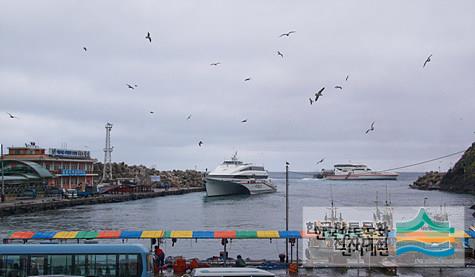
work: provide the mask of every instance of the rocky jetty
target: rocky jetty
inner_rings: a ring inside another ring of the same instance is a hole
[[[473,143],[465,152],[461,158],[454,166],[454,167],[447,172],[441,181],[440,186],[440,190],[461,193],[466,193],[475,194],[475,143]]]
[[[161,182],[163,184],[169,184],[170,187],[182,188],[191,187],[203,187],[204,181],[204,174],[198,171],[192,170],[184,170],[161,171],[154,168],[149,168],[143,165],[128,165],[123,162],[119,163],[113,163],[112,166],[113,178],[128,178],[135,179],[138,183],[150,182],[150,176],[160,176]],[[99,162],[94,165],[94,172],[102,176],[103,164]]]
[[[412,188],[426,190],[439,190],[460,193],[466,193],[475,194],[475,143],[473,143],[465,152],[459,161],[446,173],[435,172],[431,171],[420,177],[412,184],[409,186]]]
[[[418,178],[414,183],[410,185],[411,188],[423,190],[439,190],[440,188],[440,184],[445,174],[445,173],[431,171],[429,172],[428,172],[424,175]]]

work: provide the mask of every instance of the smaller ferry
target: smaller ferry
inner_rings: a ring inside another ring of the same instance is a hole
[[[399,175],[398,173],[394,172],[378,171],[374,171],[369,168],[365,165],[361,164],[336,164],[332,173],[325,174],[324,178],[330,180],[396,180]]]

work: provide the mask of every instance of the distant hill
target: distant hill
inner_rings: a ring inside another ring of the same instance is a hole
[[[448,171],[442,178],[440,182],[440,190],[461,193],[466,193],[475,194],[475,143],[473,143],[465,152],[459,161],[455,164],[453,168]]]

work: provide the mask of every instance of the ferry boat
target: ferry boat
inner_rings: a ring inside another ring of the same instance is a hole
[[[363,164],[335,164],[334,167],[333,174],[329,174],[325,176],[326,179],[331,180],[396,180],[399,174],[395,172],[375,171],[372,170]]]
[[[257,166],[250,163],[244,163],[237,158],[237,154],[236,152],[230,160],[226,160],[213,171],[207,175],[205,184],[207,196],[218,196],[238,194],[248,194],[252,195],[257,194],[274,192],[276,191],[276,187],[269,178],[268,173],[263,166]]]

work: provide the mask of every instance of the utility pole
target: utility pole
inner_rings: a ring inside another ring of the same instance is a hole
[[[288,175],[289,173],[289,162],[286,162],[286,173],[285,177],[286,181],[286,185],[285,202],[286,211],[285,215],[286,223],[286,229],[284,230],[288,231],[288,227],[289,223],[288,219],[289,213],[289,201],[288,197],[289,181]],[[289,261],[288,256],[289,249],[288,248],[289,240],[290,239],[286,238],[286,250],[285,254],[286,258],[286,263],[288,264]]]
[[[0,198],[1,202],[5,201],[5,192],[4,175],[4,165],[3,148],[3,144],[0,144],[1,166],[1,172],[2,170],[1,177],[1,181],[2,189]]]

